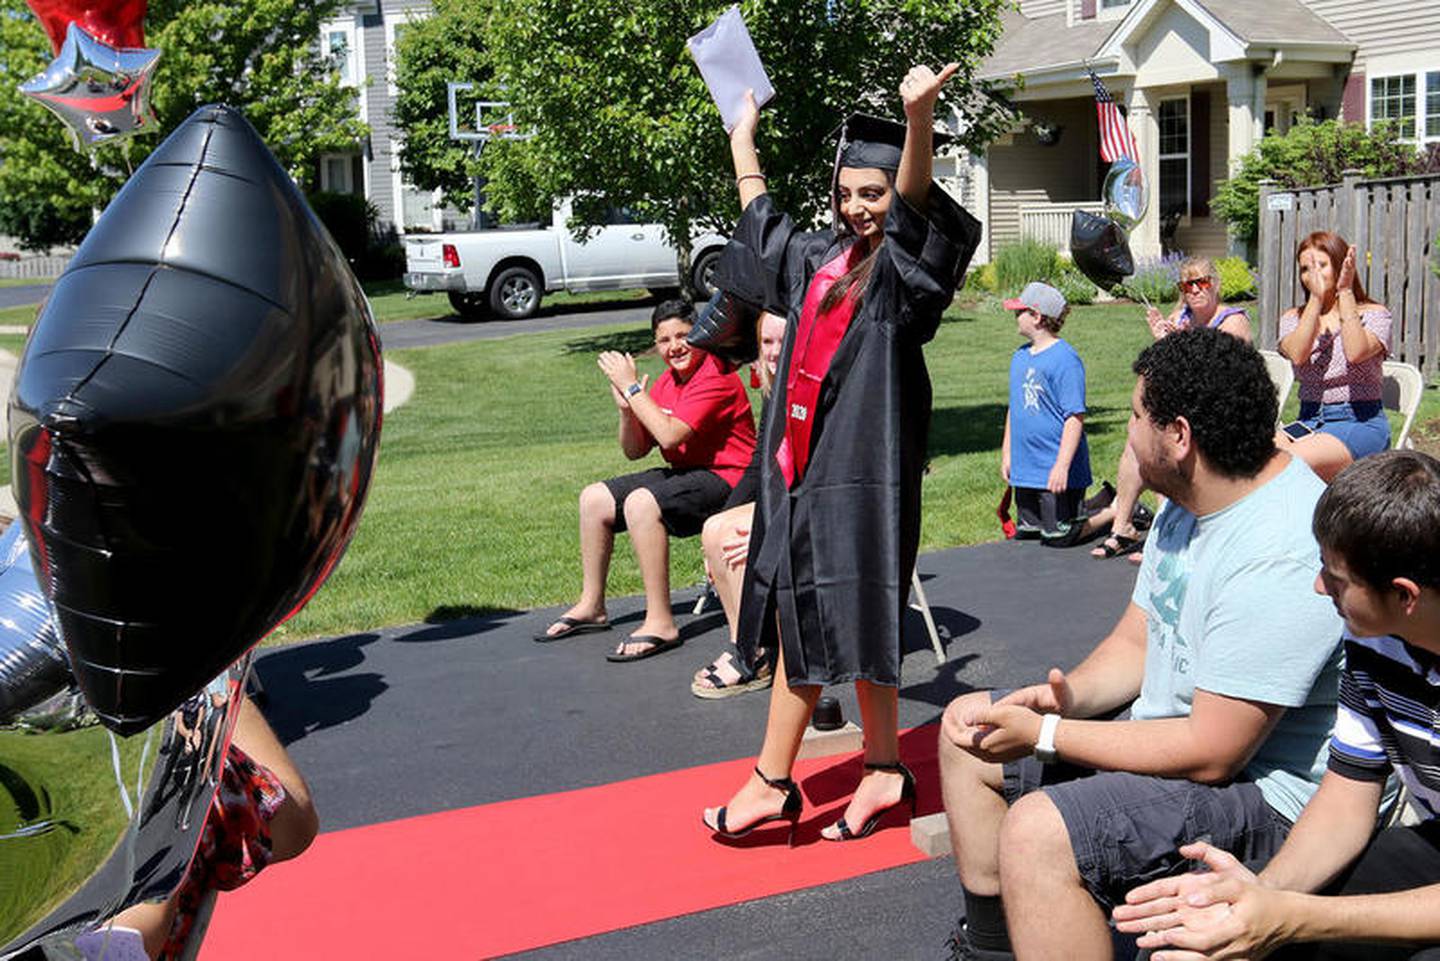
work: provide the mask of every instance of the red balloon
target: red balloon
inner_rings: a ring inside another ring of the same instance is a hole
[[[136,48],[145,46],[143,22],[148,0],[26,0],[50,37],[53,52],[58,54],[64,42],[67,29],[71,22],[76,23],[97,39],[113,47]]]

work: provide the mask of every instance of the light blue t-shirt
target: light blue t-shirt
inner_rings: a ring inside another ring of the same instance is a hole
[[[1010,480],[1014,487],[1046,489],[1050,471],[1057,459],[1065,421],[1069,416],[1086,413],[1086,386],[1084,365],[1072,346],[1059,339],[1038,353],[1033,353],[1029,344],[1022,345],[1012,355],[1009,392],[1010,398],[1011,459]],[[1070,466],[1067,488],[1081,491],[1092,483],[1087,441],[1083,434]]]
[[[1196,687],[1215,694],[1288,708],[1241,775],[1257,784],[1270,806],[1293,822],[1323,777],[1337,700],[1343,624],[1330,599],[1313,591],[1321,559],[1311,531],[1312,513],[1325,485],[1302,461],[1293,457],[1284,471],[1249,495],[1219,511],[1198,517],[1171,501],[1160,512],[1149,535],[1132,599],[1147,614],[1147,649],[1141,693],[1131,709],[1135,719],[1189,716]]]

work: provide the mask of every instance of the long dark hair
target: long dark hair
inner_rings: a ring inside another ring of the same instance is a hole
[[[862,260],[843,275],[830,287],[819,305],[819,312],[824,313],[832,309],[854,290],[854,299],[857,310],[862,302],[874,267],[877,254],[883,241],[883,233]],[[854,234],[848,222],[840,212],[838,201],[838,184],[839,168],[837,167],[831,194],[836,197],[835,214],[837,221],[837,233],[842,237]],[[895,172],[879,167],[885,175],[888,188],[892,194],[891,203],[894,204]]]
[[[1333,271],[1337,281],[1343,263],[1349,249],[1349,244],[1339,235],[1330,231],[1315,231],[1304,238],[1296,248],[1296,262],[1305,250],[1313,249],[1323,253],[1330,259]],[[1359,268],[1357,262],[1356,275],[1352,285],[1352,289],[1357,305],[1371,303],[1359,275]],[[1303,299],[1296,311],[1303,311]]]

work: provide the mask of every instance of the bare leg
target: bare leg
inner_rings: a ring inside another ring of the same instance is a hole
[[[973,895],[996,896],[1000,893],[1000,846],[1001,826],[1007,814],[1007,806],[1003,794],[1003,770],[1001,765],[980,760],[953,744],[942,733],[938,749],[942,793],[952,847],[961,882]],[[947,710],[965,710],[964,703],[988,706],[991,700],[989,692],[977,692],[963,696]]]
[[[605,590],[613,550],[616,507],[613,495],[603,483],[593,483],[584,488],[579,497],[579,535],[582,570],[582,586],[580,598],[564,615],[579,620],[604,621],[606,617]],[[546,633],[553,634],[565,629],[557,622]]]
[[[1317,432],[1295,441],[1282,431],[1276,431],[1277,446],[1304,460],[1321,479],[1328,483],[1341,471],[1353,462],[1353,457],[1344,443],[1332,435]]]
[[[794,689],[789,685],[785,673],[782,653],[776,667],[764,740],[756,766],[771,779],[789,777],[815,704],[821,690],[820,685],[805,685]],[[746,782],[727,804],[727,827],[733,830],[742,828],[761,817],[781,812],[785,794],[768,786],[752,772]],[[705,822],[713,828],[716,824],[716,808],[706,808],[703,815]]]
[[[727,621],[731,644],[736,643],[740,597],[744,576],[744,560],[732,567],[724,555],[724,545],[738,536],[739,531],[748,532],[752,523],[755,504],[751,502],[736,506],[707,519],[701,534],[702,548],[712,585],[721,602]],[[693,682],[708,688],[716,688],[707,676],[712,670],[726,687],[740,682],[741,674],[730,653],[726,651],[709,664],[696,672]]]
[[[271,770],[285,788],[286,798],[270,822],[273,861],[281,861],[296,857],[308,847],[318,832],[319,823],[308,785],[295,764],[260,712],[248,698],[242,698],[232,742],[259,764]]]
[[[1116,497],[1110,507],[1091,518],[1096,530],[1107,521],[1111,523],[1112,535],[1131,538],[1139,535],[1132,523],[1132,516],[1140,495],[1145,489],[1134,454],[1127,442],[1117,466]],[[1101,548],[1092,549],[1092,555],[1099,557],[1104,556]]]
[[[861,711],[865,745],[864,758],[866,763],[891,764],[899,760],[898,731],[898,693],[897,688],[861,680],[856,682],[857,697]],[[899,772],[866,770],[843,816],[848,828],[857,832],[875,813],[899,803],[905,781]],[[831,839],[840,839],[840,833],[834,824],[823,829],[822,834]]]
[[[1018,800],[1005,819],[999,836],[1001,887],[1010,923],[1010,939],[1017,959],[1065,958],[1069,961],[1112,958],[1112,945],[1105,915],[1081,882],[1065,823],[1051,800],[1040,791]]]
[[[642,488],[634,491],[625,499],[624,510],[627,527],[645,588],[646,602],[646,615],[642,624],[632,633],[632,637],[643,635],[669,640],[675,639],[679,632],[673,616],[670,593],[669,570],[669,535],[663,524],[659,505],[650,491]],[[649,642],[634,644],[627,641],[617,646],[617,653],[637,653],[649,646]]]

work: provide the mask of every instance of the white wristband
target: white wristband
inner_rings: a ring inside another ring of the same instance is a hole
[[[1059,759],[1055,748],[1055,735],[1062,715],[1056,714],[1048,714],[1043,717],[1041,727],[1034,750],[1035,758],[1045,764],[1054,763]]]

